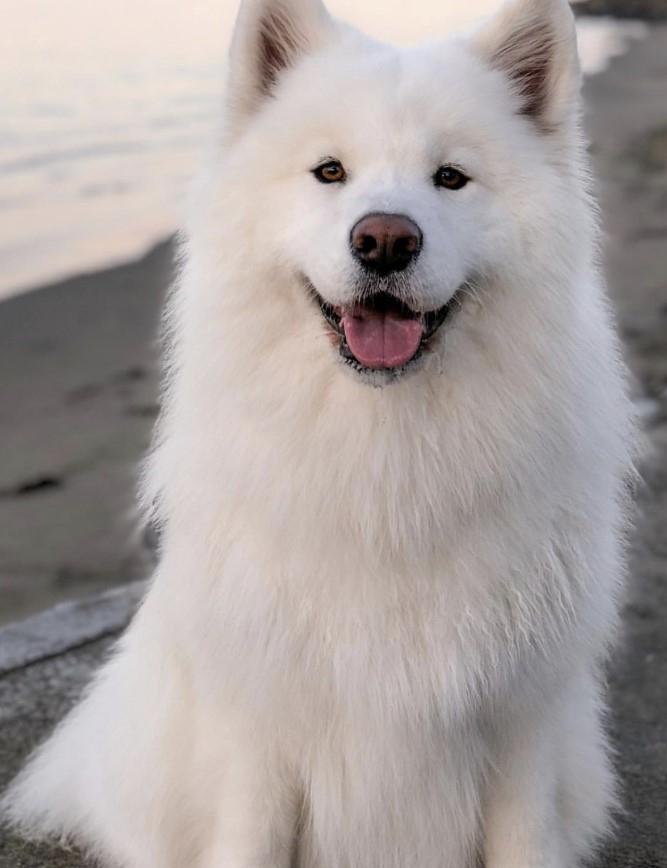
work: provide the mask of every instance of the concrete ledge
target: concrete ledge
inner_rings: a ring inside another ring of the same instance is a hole
[[[118,632],[124,628],[130,619],[146,589],[146,582],[135,582],[98,595],[69,603],[60,604],[46,611],[16,623],[0,628],[0,676],[44,659],[58,655]]]
[[[20,622],[0,628],[0,793],[18,771],[27,756],[49,733],[75,703],[99,666],[103,663],[113,642],[129,621],[145,591],[146,583],[138,582],[82,600],[60,605]],[[79,853],[53,845],[32,843],[0,829],[0,868],[83,868],[90,865]]]

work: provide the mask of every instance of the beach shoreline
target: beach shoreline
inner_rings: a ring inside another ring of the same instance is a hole
[[[43,34],[50,51],[37,52],[29,39],[28,4],[10,0],[15,13],[9,15],[8,51],[0,55],[0,67],[9,86],[2,119],[9,132],[0,154],[0,300],[85,272],[97,271],[141,258],[141,254],[179,225],[185,211],[190,181],[216,134],[224,72],[225,43],[231,29],[235,4],[206,4],[207,14],[214,18],[216,5],[223,20],[215,37],[208,26],[205,44],[191,54],[197,26],[191,19],[192,32],[176,26],[177,5],[164,7],[163,24],[181,44],[175,55],[173,46],[156,55],[148,23],[139,8],[133,18],[136,43],[132,48],[113,26],[100,32],[100,51],[107,51],[111,74],[102,72],[98,58],[90,55],[88,40],[77,38],[77,21],[93,25],[95,16],[84,0],[68,0],[67,11],[44,22]],[[640,19],[658,18],[667,11],[667,0],[585,0],[574,3],[582,67],[586,75],[598,73],[646,30]],[[358,17],[357,26],[369,26],[377,38],[407,44],[472,27],[501,0],[476,0],[467,6],[423,0],[405,17],[397,0],[383,0],[387,15],[369,15],[369,4],[349,4],[349,0],[330,0],[335,12],[336,5]],[[80,110],[80,102],[91,87],[98,96]],[[140,70],[147,53],[154,55],[148,69]],[[39,101],[31,99],[32,88],[41,95]]]

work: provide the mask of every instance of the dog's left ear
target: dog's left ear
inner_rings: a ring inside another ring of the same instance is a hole
[[[474,35],[473,40],[477,49],[490,65],[508,77],[518,98],[520,113],[533,119],[540,129],[547,131],[555,130],[570,116],[577,103],[580,84],[580,72],[573,15],[567,0],[511,0],[495,16]]]
[[[250,115],[271,95],[281,74],[294,65],[305,55],[323,45],[334,29],[333,22],[321,0],[242,0],[230,49],[228,90],[229,110],[236,122]]]

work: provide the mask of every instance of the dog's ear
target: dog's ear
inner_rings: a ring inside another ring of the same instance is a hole
[[[574,18],[567,0],[511,0],[473,36],[475,46],[489,64],[508,77],[519,99],[519,111],[534,120],[541,129],[548,131],[558,128],[571,114],[577,103],[580,79]]]
[[[282,72],[296,64],[301,57],[322,45],[333,30],[333,23],[321,0],[242,0],[234,31],[230,53],[228,87],[229,110],[236,121],[248,116],[271,94]]]

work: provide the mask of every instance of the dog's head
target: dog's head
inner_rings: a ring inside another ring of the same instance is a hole
[[[261,293],[281,295],[282,315],[292,333],[317,342],[321,352],[375,385],[395,381],[406,371],[428,367],[429,358],[441,359],[446,334],[469,307],[482,303],[485,291],[499,276],[525,290],[530,280],[540,280],[533,266],[567,267],[567,232],[577,233],[566,198],[579,195],[570,152],[577,148],[576,111],[579,78],[573,22],[566,0],[516,0],[474,34],[447,42],[399,50],[372,41],[332,19],[319,0],[243,0],[233,41],[227,94],[222,181],[226,195],[223,218],[236,248],[245,250],[247,268],[263,270]],[[285,283],[301,296],[279,290]]]

